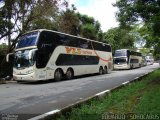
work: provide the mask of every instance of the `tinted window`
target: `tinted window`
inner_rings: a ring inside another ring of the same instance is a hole
[[[56,65],[60,66],[63,65],[95,65],[99,63],[99,58],[96,56],[92,56],[78,55],[64,54],[60,54],[56,61]]]
[[[59,43],[57,43],[61,41],[57,41],[55,40],[60,38],[57,38],[56,34],[55,34],[52,32],[42,31],[44,32],[41,32],[39,39],[38,45],[37,46],[39,50],[37,52],[37,58],[36,56],[37,60],[36,58],[37,64],[36,63],[37,67],[38,68],[44,68],[47,64],[53,51]]]
[[[16,48],[19,49],[17,48],[21,48],[31,46],[37,45],[37,40],[38,32],[31,32],[33,33],[29,33],[22,36],[19,40]]]
[[[126,59],[127,58],[115,58],[114,60],[114,64],[122,64],[127,62]]]
[[[139,60],[137,59],[132,59],[131,58],[130,63],[138,63]]]
[[[130,51],[130,54],[136,56],[142,56],[142,54],[138,52],[132,51]]]
[[[91,41],[80,38],[75,37],[63,34],[52,32],[47,31],[43,31],[40,36],[39,45],[38,43],[38,48],[41,48],[46,46],[47,48],[51,46],[52,46],[53,50],[56,46],[61,45],[75,47],[87,49],[93,49],[101,51],[111,52],[111,47],[109,45],[101,43],[95,42],[91,42]]]
[[[104,51],[107,52],[111,52],[111,47],[109,45],[102,43],[92,42],[92,46],[94,50]]]
[[[116,51],[115,52],[115,57],[123,56],[127,56],[127,54],[126,50],[118,50]]]

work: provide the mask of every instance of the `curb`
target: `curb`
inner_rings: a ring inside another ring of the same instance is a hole
[[[0,85],[3,84],[12,83],[16,83],[18,81],[9,80],[11,81],[1,80],[0,81]]]
[[[156,70],[156,69],[151,71],[147,73],[144,73],[146,74],[139,76],[141,77],[137,77],[130,81],[127,81],[118,86],[112,88],[101,92],[87,98],[77,102],[73,104],[71,104],[61,109],[57,109],[43,114],[29,119],[27,120],[52,120],[56,118],[61,115],[64,115],[69,112],[74,108],[76,108],[82,105],[83,104],[89,103],[90,101],[95,99],[98,100],[102,99],[107,95],[111,94],[111,92],[112,92],[119,89],[123,87],[131,84],[132,83],[139,81],[141,81],[143,77],[145,77],[151,73]]]
[[[6,81],[5,80],[1,80],[0,78],[0,84],[6,84]]]

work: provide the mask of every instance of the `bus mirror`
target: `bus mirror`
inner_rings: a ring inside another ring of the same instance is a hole
[[[6,62],[10,62],[10,55],[13,55],[13,53],[10,53],[6,55]]]
[[[32,51],[33,50],[29,51],[29,56],[28,54],[29,60],[32,59]]]
[[[9,54],[7,54],[6,58],[6,62],[9,62]]]
[[[34,50],[29,51],[29,60],[32,59],[33,55],[37,50],[38,49],[34,49]]]

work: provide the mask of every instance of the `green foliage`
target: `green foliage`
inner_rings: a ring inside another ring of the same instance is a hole
[[[74,10],[75,9],[67,9],[66,11],[62,11],[59,16],[58,15],[56,22],[58,32],[59,31],[74,35],[77,35],[79,30],[78,31],[79,27],[79,19]]]
[[[77,12],[78,19],[79,17],[80,25],[80,30],[79,32],[80,36],[87,38],[96,40],[101,41],[102,41],[103,37],[103,36],[100,26],[101,26],[99,22],[100,21],[97,21],[92,17],[78,13]]]
[[[134,45],[135,39],[134,35],[130,34],[128,30],[117,28],[111,28],[113,29],[109,29],[105,34],[104,32],[104,42],[111,44],[113,51],[115,51],[117,49],[123,49],[125,48],[128,49],[126,48],[130,49],[134,49]]]
[[[155,47],[155,49],[153,55],[155,56],[155,60],[160,60],[160,44],[157,44]]]
[[[81,25],[81,31],[80,35],[83,37],[92,39],[96,40],[97,36],[97,34],[95,26],[92,24],[83,24],[85,25]]]
[[[140,52],[144,55],[149,55],[150,51],[150,49],[148,48],[143,48],[139,50],[141,51]]]
[[[3,42],[0,46],[0,55],[2,55],[6,54],[7,48],[8,46],[4,43]]]
[[[160,36],[159,32],[160,34],[159,30],[157,31],[156,31],[158,27],[159,23],[158,20],[159,22],[160,16],[159,18],[160,12],[160,7],[159,0],[129,0],[118,0],[115,5],[115,6],[119,8],[119,12],[117,14],[118,19],[120,22],[122,26],[128,26],[132,25],[136,23],[141,19],[143,22],[151,25],[155,33],[158,33]]]
[[[45,29],[56,30],[56,26],[55,26],[54,22],[53,22],[50,20],[46,18],[39,18],[41,19],[34,20],[32,23],[31,27],[29,28],[30,30],[41,29]]]

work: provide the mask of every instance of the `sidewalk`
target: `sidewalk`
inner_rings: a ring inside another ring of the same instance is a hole
[[[0,84],[4,84],[11,83],[16,83],[18,81],[10,80],[5,80],[1,78],[0,79]]]

